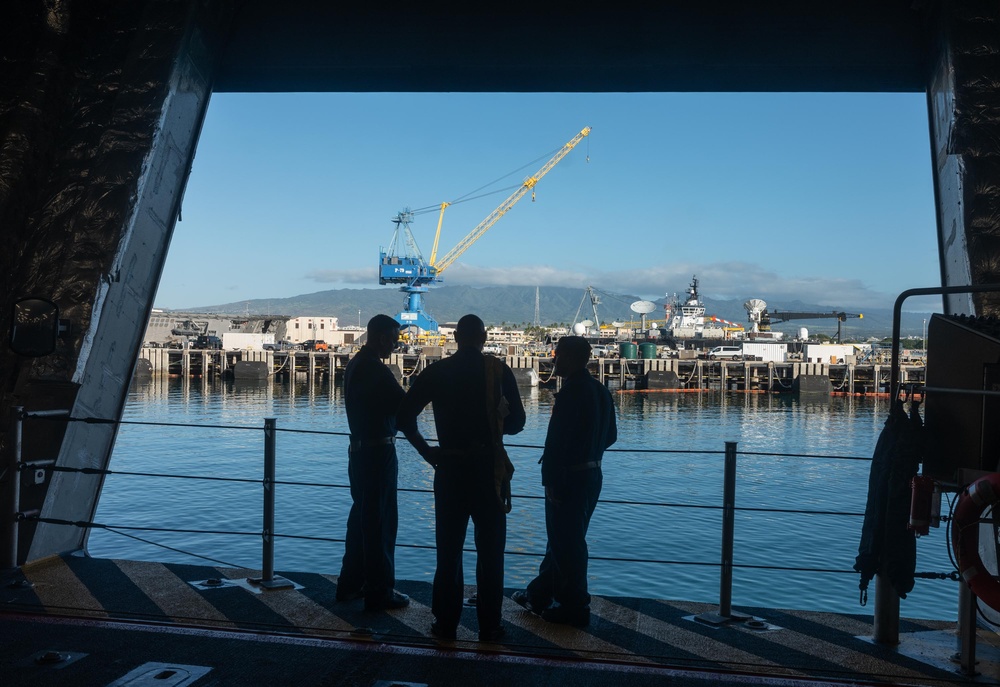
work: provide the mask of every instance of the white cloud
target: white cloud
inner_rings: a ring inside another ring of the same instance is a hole
[[[523,265],[508,267],[488,267],[462,262],[453,264],[443,275],[443,285],[494,286],[514,285],[527,286],[559,286],[582,289],[589,285],[607,292],[636,295],[642,298],[657,299],[676,294],[683,297],[693,276],[697,276],[701,295],[710,299],[723,300],[754,298],[778,301],[795,301],[838,308],[891,308],[897,295],[878,291],[858,279],[778,273],[751,262],[729,261],[710,263],[672,263],[621,270],[601,270],[579,265],[556,267],[549,265]],[[314,271],[304,276],[314,281],[346,288],[371,288],[378,282],[373,268]],[[940,298],[913,298],[904,303],[904,309],[910,311],[940,310]]]
[[[583,288],[593,283],[588,273],[581,271],[575,271],[546,266],[483,267],[460,263],[456,263],[444,273],[444,283],[452,285],[487,286],[522,285],[537,286],[561,286],[577,288]]]
[[[749,262],[723,262],[719,263],[666,263],[660,266],[611,271],[557,268],[552,266],[482,267],[461,263],[456,264],[446,272],[446,283],[476,286],[501,285],[541,285],[583,288],[590,285],[602,290],[656,299],[674,293],[683,296],[693,276],[698,276],[700,295],[714,299],[740,299],[752,297],[782,301],[795,300],[834,307],[891,307],[896,295],[873,290],[857,279],[781,275]]]
[[[308,279],[321,283],[336,284],[343,286],[371,286],[378,283],[377,271],[373,268],[357,268],[353,269],[342,269],[316,270],[303,275]]]

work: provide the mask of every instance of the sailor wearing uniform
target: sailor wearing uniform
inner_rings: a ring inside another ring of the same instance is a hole
[[[514,592],[512,599],[551,622],[585,627],[590,621],[590,598],[587,582],[588,554],[586,534],[603,485],[602,460],[604,451],[617,441],[616,417],[611,394],[586,370],[592,348],[583,337],[572,336],[559,339],[555,354],[555,374],[563,378],[562,388],[556,395],[541,459],[545,504],[547,547],[536,578],[529,583],[526,590]]]
[[[348,468],[352,505],[348,519],[344,558],[336,592],[337,601],[346,601],[364,597],[366,610],[374,611],[405,607],[409,602],[409,597],[394,590],[395,580],[394,553],[398,524],[397,489],[398,462],[395,448],[396,414],[405,392],[383,361],[394,349],[398,341],[399,325],[392,317],[380,314],[372,318],[367,324],[367,341],[349,362],[344,374],[345,406],[351,435]]]
[[[495,641],[505,634],[501,621],[507,510],[498,490],[496,456],[506,458],[501,439],[502,434],[516,434],[523,429],[526,417],[513,373],[503,361],[487,360],[482,351],[487,335],[481,318],[469,314],[459,320],[454,336],[459,347],[456,353],[429,366],[412,382],[398,414],[399,427],[423,458],[434,467],[436,569],[433,584],[432,611],[435,619],[430,632],[441,639],[454,639],[462,610],[464,586],[462,559],[464,543],[470,517],[474,525],[477,556],[477,613],[480,641]],[[435,426],[441,446],[431,448],[418,430],[417,416],[429,403],[433,403]],[[495,398],[489,392],[491,385],[502,393],[503,418],[494,425]],[[494,383],[493,370],[499,379]]]

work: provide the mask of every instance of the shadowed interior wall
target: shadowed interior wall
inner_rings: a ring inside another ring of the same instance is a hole
[[[210,92],[210,59],[218,53],[207,30],[225,20],[225,13],[185,0],[152,2],[85,2],[17,3],[9,10],[3,61],[0,217],[8,249],[0,253],[0,270],[6,283],[0,330],[9,335],[12,301],[30,295],[55,302],[72,329],[51,355],[32,359],[14,356],[6,345],[0,353],[3,373],[0,403],[6,422],[14,405],[34,409],[69,409],[76,418],[119,419],[166,252]],[[106,468],[117,425],[29,419],[24,428],[24,460],[56,459],[61,467]],[[40,509],[43,517],[88,521],[96,509],[102,477],[55,471],[44,486],[22,482],[22,511]],[[82,547],[86,531],[72,526],[21,524],[18,561]],[[11,451],[9,436],[5,433],[5,450]]]
[[[940,7],[934,24],[939,27],[934,48],[936,53],[928,93],[941,266],[941,284],[947,286],[1000,283],[1000,7],[997,3],[951,2]],[[1000,316],[1000,294],[984,293],[974,295],[956,294],[945,297],[946,313]],[[931,286],[930,280],[918,284],[915,278],[913,286]]]

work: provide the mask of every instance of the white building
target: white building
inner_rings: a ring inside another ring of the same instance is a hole
[[[854,362],[857,352],[857,348],[851,344],[804,344],[803,349],[803,358],[805,362],[811,362],[837,364],[842,364],[846,362]]]
[[[355,346],[360,344],[365,338],[366,332],[366,328],[353,325],[349,325],[338,329],[334,332],[328,332],[326,342],[333,347],[350,346]]]
[[[525,343],[527,339],[523,330],[502,328],[496,327],[487,328],[487,341],[491,343],[508,344],[516,344]]]
[[[338,331],[338,317],[326,317],[306,316],[292,318],[287,322],[286,329],[287,338],[294,343],[301,343],[307,340],[322,340],[332,344],[334,337],[333,333]]]

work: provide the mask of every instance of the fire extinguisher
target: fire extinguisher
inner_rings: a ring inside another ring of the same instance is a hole
[[[940,492],[934,480],[925,476],[917,475],[912,478],[911,483],[912,492],[910,514],[908,529],[912,530],[919,536],[927,535],[932,524],[937,527],[939,523],[940,501],[938,501],[937,516],[935,519],[934,497],[936,493],[940,499]]]

